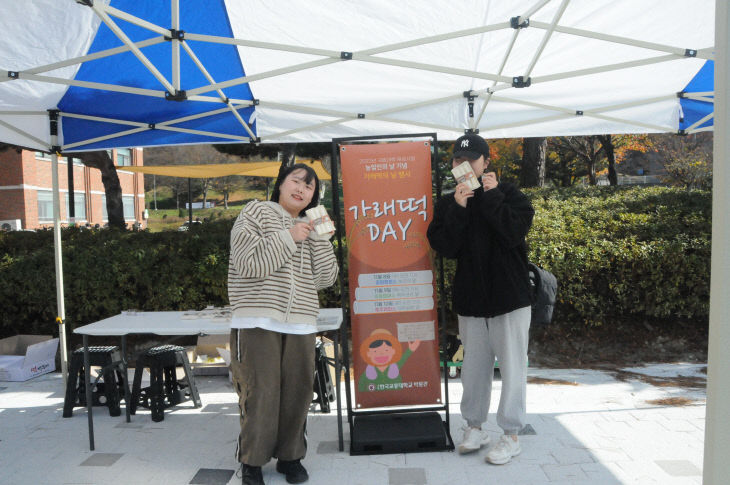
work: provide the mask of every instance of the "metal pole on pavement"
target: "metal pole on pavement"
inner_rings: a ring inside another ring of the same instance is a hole
[[[56,321],[59,322],[59,331],[61,362],[61,370],[65,389],[68,376],[67,349],[65,326],[65,308],[63,282],[63,275],[60,226],[60,196],[58,166],[58,128],[59,110],[49,110],[51,144],[53,199],[54,225],[54,245],[56,284],[57,306],[57,317]]]
[[[727,483],[730,472],[730,419],[730,359],[726,350],[730,347],[730,299],[726,298],[730,278],[730,226],[722,215],[730,206],[730,148],[728,144],[730,129],[729,97],[730,93],[730,51],[729,47],[730,9],[727,1],[717,0],[715,8],[714,138],[713,164],[712,225],[711,279],[710,296],[710,318],[708,347],[707,395],[704,454],[703,481],[704,485],[719,485]]]

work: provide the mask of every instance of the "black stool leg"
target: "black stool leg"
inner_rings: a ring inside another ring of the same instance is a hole
[[[151,363],[150,372],[151,377],[149,390],[150,396],[150,408],[152,416],[152,421],[157,422],[164,420],[164,400],[163,377],[163,367],[156,362],[152,364]]]
[[[63,416],[65,418],[72,417],[73,410],[78,400],[80,372],[83,364],[83,357],[76,354],[72,354],[71,368],[70,369],[68,375],[64,401]]]
[[[109,410],[110,416],[121,416],[120,399],[118,385],[116,378],[116,374],[115,370],[116,366],[114,363],[115,355],[109,355],[107,359],[108,361],[102,369],[102,374],[104,381],[104,393],[106,400],[106,404]]]
[[[194,407],[197,408],[201,407],[202,405],[197,389],[195,381],[187,355],[184,351],[180,351],[177,355],[181,362],[182,363],[190,391],[191,397],[194,403]]]
[[[327,384],[327,374],[328,370],[325,355],[323,354],[322,347],[318,345],[315,350],[315,368],[314,391],[317,395],[317,397],[314,402],[318,403],[323,413],[330,413]]]
[[[184,400],[184,392],[181,396],[180,386],[177,380],[176,367],[173,365],[163,367],[164,383],[164,394],[166,402],[164,406],[169,407],[176,405]]]
[[[132,415],[136,414],[136,411],[140,397],[142,376],[145,365],[145,360],[143,356],[139,356],[137,360],[133,381],[132,391],[130,399],[127,405],[128,405],[130,414]]]

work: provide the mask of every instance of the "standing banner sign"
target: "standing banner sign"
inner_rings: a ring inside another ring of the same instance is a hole
[[[358,408],[421,404],[441,404],[441,396],[436,295],[429,245],[426,233],[433,214],[431,172],[431,141],[346,145],[340,145],[346,231],[349,250],[349,279],[354,373],[356,384],[355,401]]]

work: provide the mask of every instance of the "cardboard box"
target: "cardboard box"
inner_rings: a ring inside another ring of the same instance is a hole
[[[25,381],[29,379],[55,370],[55,358],[58,348],[59,338],[53,338],[49,335],[18,335],[0,340],[0,381]]]
[[[199,336],[195,347],[189,347],[187,350],[188,356],[194,375],[228,375],[228,365],[217,349],[222,348],[230,352],[229,338],[229,334],[223,335],[213,335]]]

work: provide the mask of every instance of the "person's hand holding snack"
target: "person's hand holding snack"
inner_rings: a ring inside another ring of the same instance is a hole
[[[482,185],[485,192],[492,189],[497,188],[498,184],[497,178],[495,172],[487,172],[482,175]]]

